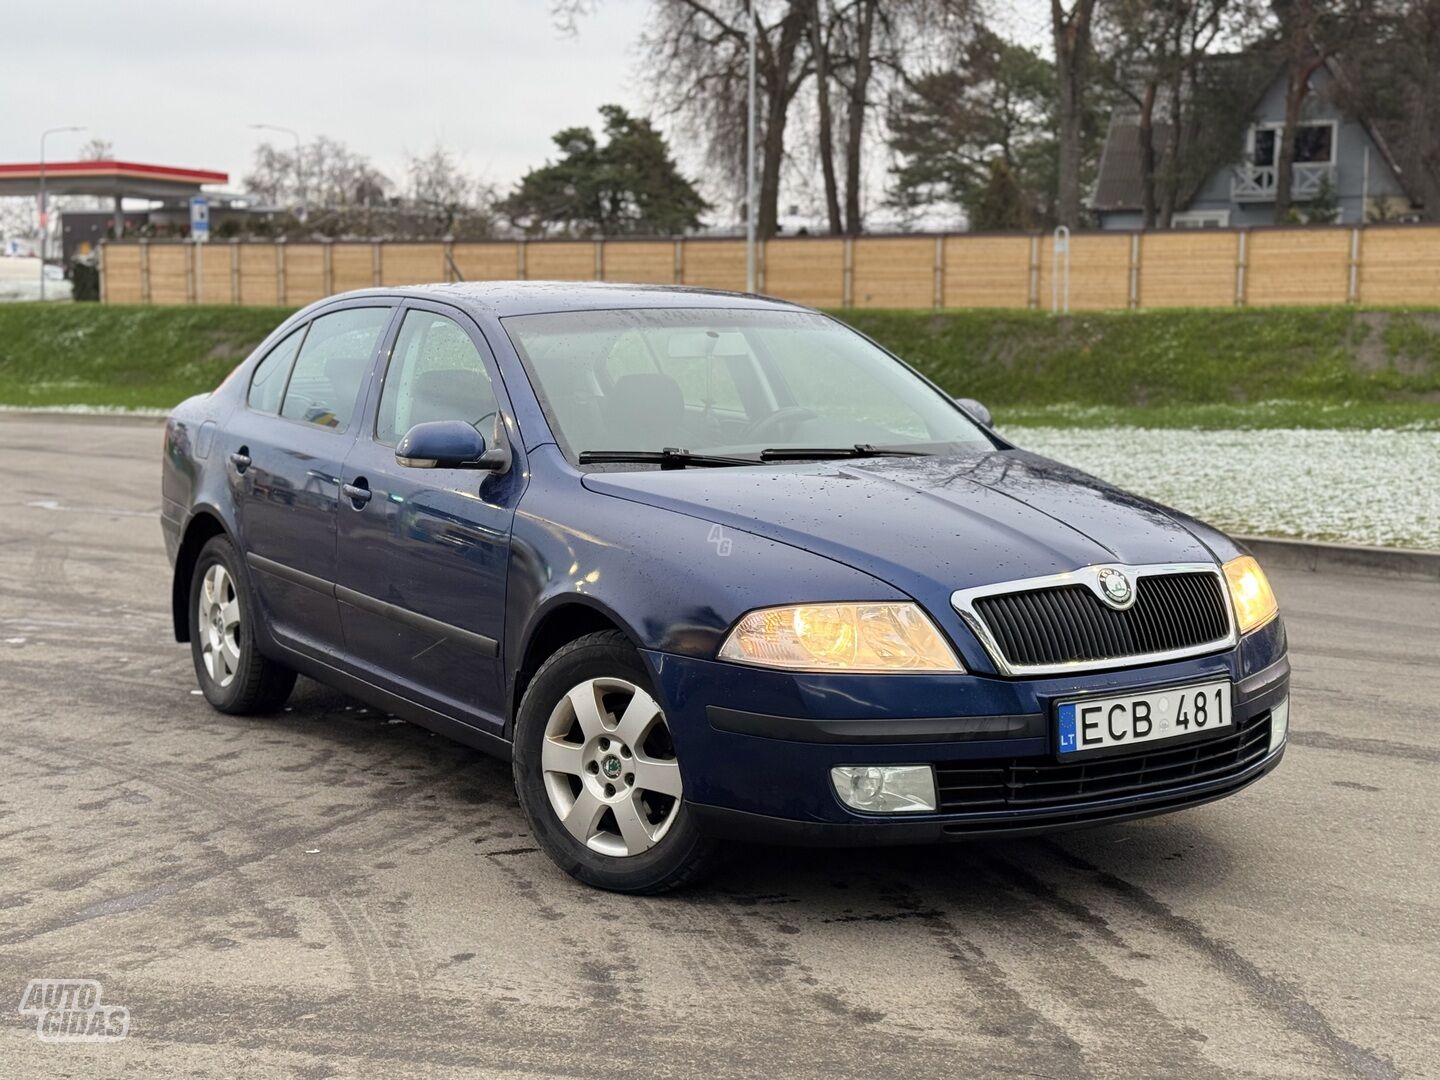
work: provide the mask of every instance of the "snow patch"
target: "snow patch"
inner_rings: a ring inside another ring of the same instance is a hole
[[[1118,486],[1156,500],[1232,532],[1440,550],[1440,431],[1286,429],[1211,431],[1128,427],[1094,428],[1009,427],[1003,433],[1018,446],[1072,465]]]

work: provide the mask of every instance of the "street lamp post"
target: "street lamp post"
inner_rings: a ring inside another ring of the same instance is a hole
[[[46,192],[46,141],[51,134],[85,131],[85,128],[78,126],[64,126],[45,130],[42,134],[40,144],[40,168],[38,205],[40,228],[40,266],[39,297],[42,302],[45,298],[45,274],[48,232],[48,218]]]
[[[748,292],[754,293],[757,288],[755,160],[756,154],[756,99],[757,81],[756,40],[757,28],[755,10],[755,0],[749,0],[748,13],[748,90],[746,142],[746,287]]]
[[[265,123],[251,123],[250,128],[257,130],[269,130],[289,134],[295,140],[295,166],[300,207],[304,210],[306,198],[305,179],[302,164],[302,141],[298,132],[290,127]]]

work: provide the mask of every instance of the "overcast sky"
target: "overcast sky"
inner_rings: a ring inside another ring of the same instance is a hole
[[[306,140],[321,133],[342,140],[398,180],[407,152],[421,153],[439,141],[456,153],[469,170],[504,188],[552,153],[551,134],[565,126],[599,123],[595,108],[610,101],[645,110],[646,93],[636,79],[636,41],[646,21],[649,0],[605,0],[573,37],[560,33],[551,22],[549,0],[254,0],[221,4],[210,0],[147,0],[139,5],[110,0],[66,0],[61,6],[37,2],[6,5],[4,54],[0,72],[0,161],[34,161],[43,128],[73,124],[88,127],[86,134],[52,136],[47,148],[50,160],[70,159],[87,138],[110,140],[119,159],[226,171],[237,189],[259,140],[288,144],[288,136],[249,130],[251,122],[269,122],[297,129]],[[1019,4],[994,5],[1003,27],[1030,41],[1044,41],[1044,0],[1022,0]]]
[[[0,161],[34,161],[44,127],[84,124],[86,134],[51,136],[47,157],[66,159],[91,135],[109,139],[120,159],[222,170],[237,184],[262,138],[286,145],[289,137],[247,129],[251,122],[267,122],[340,139],[395,175],[409,152],[423,152],[438,141],[457,152],[471,170],[506,185],[551,152],[550,135],[565,126],[598,122],[595,107],[608,102],[643,107],[643,92],[633,83],[634,45],[646,18],[647,0],[608,0],[575,38],[560,34],[550,20],[548,0],[331,0],[252,0],[223,4],[202,0],[150,0],[138,5],[105,0],[67,0],[60,9],[44,2],[7,5],[0,85]]]

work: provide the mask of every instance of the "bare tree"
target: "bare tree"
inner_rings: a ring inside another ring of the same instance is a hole
[[[100,137],[93,137],[83,145],[78,155],[78,159],[84,161],[109,161],[114,159],[114,152],[113,143]]]
[[[1285,67],[1285,102],[1284,125],[1276,158],[1276,191],[1274,220],[1281,224],[1289,219],[1293,198],[1292,187],[1297,137],[1304,103],[1311,90],[1311,79],[1342,47],[1360,37],[1367,17],[1375,5],[1368,0],[1272,0],[1271,5],[1278,23],[1281,51]]]
[[[773,236],[778,226],[778,199],[787,161],[787,135],[796,117],[795,101],[801,90],[814,78],[814,111],[798,118],[812,127],[831,233],[862,231],[868,136],[891,90],[902,84],[913,66],[934,54],[936,40],[958,39],[976,0],[756,0],[760,181],[756,217],[759,236]],[[653,19],[641,42],[658,111],[679,121],[681,132],[701,144],[714,174],[742,179],[746,121],[749,0],[652,0]],[[552,0],[552,13],[560,30],[573,33],[579,19],[594,12],[600,0]]]
[[[1366,34],[1344,50],[1339,82],[1343,102],[1348,111],[1367,119],[1401,166],[1409,195],[1419,200],[1424,218],[1433,221],[1440,220],[1440,61],[1440,0],[1387,0],[1369,23]],[[1374,220],[1383,220],[1400,209],[1380,199],[1366,209]]]
[[[1058,170],[1057,217],[1060,224],[1073,228],[1080,224],[1083,125],[1085,120],[1085,97],[1089,84],[1089,70],[1092,47],[1092,26],[1097,0],[1072,0],[1068,10],[1062,0],[1050,0],[1057,84],[1057,138]]]
[[[847,93],[847,123],[845,155],[845,232],[857,236],[863,229],[861,199],[862,155],[871,81],[875,70],[875,42],[877,34],[877,22],[888,21],[881,13],[882,0],[857,0],[850,6],[849,35],[852,43]]]
[[[867,131],[877,113],[884,118],[883,104],[899,90],[932,71],[949,69],[962,60],[962,47],[971,40],[977,21],[973,0],[830,0],[815,4],[811,23],[822,22],[828,47],[820,52],[812,45],[818,93],[829,90],[819,83],[821,64],[842,90],[845,104],[844,160],[845,186],[844,232],[855,236],[863,230],[863,186]]]
[[[312,215],[332,211],[376,206],[383,203],[393,188],[391,181],[370,163],[368,158],[335,139],[320,135],[302,149],[299,166],[303,168],[303,182],[293,149],[281,149],[266,141],[256,148],[253,167],[243,181],[248,190],[275,207],[298,204],[303,190]]]
[[[35,208],[34,200],[27,197],[0,198],[0,239],[19,237],[30,237],[36,235]]]
[[[1198,69],[1222,34],[1240,22],[1241,0],[1164,0],[1158,3],[1141,0],[1113,0],[1096,16],[1096,43],[1106,65],[1106,81],[1136,108],[1140,163],[1142,228],[1167,227],[1179,199],[1184,157],[1196,137],[1195,83]],[[1167,138],[1157,147],[1156,108],[1163,108]]]
[[[447,148],[436,144],[427,154],[409,156],[406,168],[408,182],[404,197],[406,208],[420,211],[425,232],[449,237],[463,231],[467,238],[489,235],[493,225],[491,208],[497,199],[494,190],[466,172]]]
[[[748,0],[655,0],[654,18],[642,41],[657,105],[683,125],[685,130],[704,146],[711,168],[736,180],[733,191],[742,188],[746,120],[748,49]],[[763,238],[775,235],[778,224],[778,203],[790,110],[797,94],[811,72],[806,53],[810,0],[764,0],[756,4],[759,170],[758,206],[745,211],[756,215],[757,234]]]
[[[839,198],[834,156],[833,116],[830,93],[831,69],[831,45],[833,26],[827,16],[827,6],[823,0],[812,0],[809,16],[810,46],[816,80],[817,139],[822,173],[829,231],[833,234],[840,234],[844,227]]]

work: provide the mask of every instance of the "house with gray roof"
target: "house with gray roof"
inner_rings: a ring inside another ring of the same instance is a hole
[[[1413,218],[1419,211],[1419,199],[1379,129],[1362,118],[1347,114],[1338,103],[1341,69],[1332,61],[1315,72],[1302,110],[1291,189],[1293,208],[1303,217],[1310,206],[1333,207],[1333,221],[1347,224]],[[1278,71],[1255,103],[1247,125],[1240,159],[1220,165],[1182,187],[1170,224],[1175,227],[1208,228],[1243,227],[1274,223],[1278,152],[1285,112],[1285,75]],[[1102,230],[1138,230],[1142,223],[1142,168],[1138,115],[1132,110],[1112,115],[1089,205]],[[1156,120],[1152,138],[1158,159],[1173,137],[1169,125]]]

